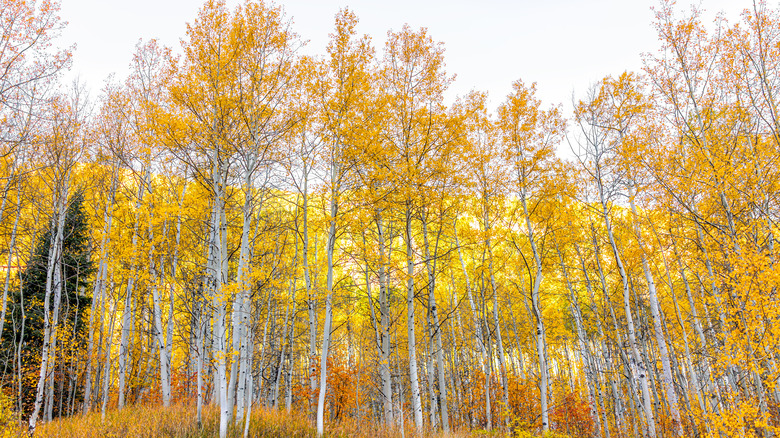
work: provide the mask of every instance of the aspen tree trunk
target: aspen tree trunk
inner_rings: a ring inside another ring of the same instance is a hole
[[[594,389],[600,386],[594,375],[594,368],[592,361],[586,333],[583,326],[581,311],[578,298],[572,286],[564,260],[563,254],[558,246],[557,241],[555,244],[559,258],[561,269],[571,300],[571,310],[574,318],[579,347],[582,357],[591,414],[595,424],[594,436],[601,436],[601,423],[599,409],[600,407],[594,394]]]
[[[265,306],[267,313],[265,320],[261,345],[261,350],[259,358],[260,380],[257,386],[257,395],[256,399],[259,401],[262,394],[263,386],[265,378],[264,378],[266,347],[268,343],[269,323],[273,320],[275,325],[275,307],[272,312],[271,306],[272,300],[272,293],[269,289]],[[261,313],[261,309],[258,309],[258,313]]]
[[[105,420],[106,412],[110,394],[111,368],[111,348],[113,344],[112,340],[113,338],[116,309],[116,302],[113,303],[111,310],[111,318],[107,345],[103,372],[102,393],[101,416],[101,425]],[[113,272],[112,270],[111,290],[114,291],[115,287],[113,279]]]
[[[232,415],[227,399],[228,395],[226,334],[225,321],[226,315],[227,297],[223,296],[223,284],[226,267],[226,231],[224,197],[225,179],[227,175],[227,169],[221,161],[218,147],[214,147],[211,153],[212,170],[211,175],[211,191],[213,195],[213,203],[210,228],[209,245],[204,288],[206,295],[206,300],[211,299],[212,307],[212,351],[216,364],[216,373],[213,390],[220,409],[220,438],[225,438]],[[202,391],[202,370],[199,374],[199,391]],[[199,354],[199,362],[198,366],[202,369],[202,360],[203,354]],[[200,393],[199,400],[203,399]]]
[[[640,249],[640,257],[643,271],[648,287],[648,297],[650,305],[656,341],[658,346],[661,358],[663,374],[663,383],[670,412],[672,419],[673,432],[675,436],[683,436],[682,423],[679,408],[679,403],[675,387],[666,340],[663,331],[661,320],[661,314],[654,278],[649,266],[645,253],[640,227],[638,221],[638,215],[634,200],[634,190],[632,186],[628,187],[630,205],[634,222],[634,230],[636,239]]]
[[[202,303],[201,301],[197,324],[197,337],[196,341],[197,345],[197,359],[196,363],[197,381],[196,419],[199,427],[202,427],[202,413],[204,390],[203,366],[205,350],[204,346],[205,342],[205,319],[204,314],[205,300],[204,298]]]
[[[173,333],[175,321],[174,319],[175,299],[175,286],[178,269],[178,262],[181,231],[181,212],[187,185],[185,181],[180,197],[176,222],[175,243],[174,252],[171,270],[171,283],[169,291],[169,309],[167,325],[165,356],[167,364],[169,364],[167,377],[170,394],[171,378],[171,370],[173,343]]]
[[[517,324],[516,319],[510,305],[508,308],[513,327],[513,332],[515,344],[515,347],[517,351],[514,359],[518,364],[518,368],[517,370],[521,379],[525,379],[526,377],[524,366],[524,362],[520,339],[519,338],[519,332]]]
[[[626,356],[624,344],[621,332],[614,309],[607,291],[608,287],[601,262],[600,247],[598,243],[595,229],[591,223],[592,238],[592,242],[594,249],[595,257],[594,257],[601,286],[601,290],[611,318],[617,340],[616,349],[621,359],[627,366],[629,373],[626,377],[629,384],[629,389],[630,393],[629,402],[632,410],[636,390],[635,385],[635,381],[637,373],[633,362]],[[625,418],[624,414],[627,410],[615,379],[612,379],[613,398],[616,406],[619,406],[617,418],[618,423],[625,424]],[[637,435],[635,416],[630,416],[631,422]],[[605,356],[610,358],[610,363],[612,366],[611,356],[606,348],[606,343],[602,342],[605,347]],[[618,426],[621,431],[623,426]],[[592,296],[591,300],[595,303]]]
[[[47,263],[47,275],[44,302],[44,335],[39,376],[36,392],[36,396],[32,413],[29,419],[29,430],[30,436],[34,433],[42,405],[44,393],[44,385],[48,375],[51,361],[53,366],[52,354],[50,350],[55,340],[51,338],[56,335],[62,287],[62,276],[60,260],[69,185],[69,176],[67,176],[63,186],[56,190],[54,200],[54,211],[51,222],[51,233],[49,255]],[[53,307],[50,306],[52,291],[54,295]],[[49,312],[50,307],[52,309],[52,314],[50,319]]]
[[[16,234],[18,226],[18,222],[21,210],[21,199],[17,200],[16,216],[14,222],[11,238],[8,246],[9,250],[9,256],[8,254],[6,276],[0,314],[0,338],[2,337],[7,309],[7,297],[10,284],[11,270],[12,263],[15,247]],[[10,169],[10,174],[7,179],[2,196],[2,202],[0,202],[0,224],[4,218],[6,204],[10,187],[14,178],[16,163],[18,156],[15,156]]]
[[[696,220],[698,242],[703,252],[706,270],[711,289],[711,293],[716,302],[716,307],[721,329],[724,337],[723,342],[724,345],[730,345],[731,341],[731,325],[726,323],[723,304],[722,302],[720,289],[717,284],[716,279],[706,244],[703,237],[703,232],[699,223]],[[735,374],[734,367],[730,365],[726,365],[725,369],[726,373],[727,381],[732,392],[738,395],[739,391],[737,384],[737,378]]]
[[[704,333],[686,274],[677,250],[675,239],[672,239],[672,245],[680,274],[682,279],[689,305],[691,322],[699,340],[699,349],[703,353],[698,363],[702,368],[704,384],[703,383],[704,394],[699,394],[704,400],[702,411],[706,413],[707,411],[706,407],[708,402],[712,411],[718,413],[718,406],[720,402],[720,397],[715,397],[711,376],[709,359],[706,353],[708,350],[707,341]],[[707,426],[708,430],[710,426],[708,422]],[[688,358],[689,361],[693,359]],[[697,386],[697,392],[699,391]]]
[[[448,352],[448,356],[450,364],[451,375],[452,384],[455,389],[456,401],[453,411],[453,416],[462,422],[464,417],[462,409],[464,405],[464,395],[462,377],[459,371],[462,369],[461,365],[460,356],[458,349],[451,346]],[[455,298],[455,282],[450,269],[450,307],[456,314],[456,318],[450,320],[449,326],[451,339],[459,339],[456,335],[455,329],[456,321],[462,335],[462,331],[460,311],[456,305]],[[465,339],[463,335],[460,339]]]
[[[652,342],[645,334],[649,332],[648,318],[641,301],[636,292],[633,281],[630,281],[630,287],[633,297],[633,301],[637,310],[639,332],[643,334],[639,337],[642,349],[641,352],[643,358],[648,367],[649,386],[650,392],[653,398],[654,417],[658,418],[663,408],[657,389],[661,385],[658,383],[660,379],[654,350],[648,347],[648,343]]]
[[[462,253],[457,234],[457,218],[453,223],[453,236],[466,283],[466,290],[472,314],[476,337],[481,355],[481,363],[485,377],[485,412],[488,425],[488,429],[492,429],[492,413],[489,386],[489,360],[485,340],[483,335],[481,319],[477,311],[472,291],[471,283]]]
[[[393,424],[393,415],[392,384],[390,366],[390,336],[389,329],[390,319],[388,303],[388,282],[386,269],[386,265],[389,258],[387,253],[388,251],[386,247],[392,247],[392,237],[386,244],[386,227],[384,226],[380,211],[377,209],[375,212],[375,218],[377,229],[379,256],[379,265],[378,269],[379,283],[380,330],[381,330],[378,345],[380,349],[380,376],[382,384],[382,395],[384,416],[387,427]]]
[[[407,275],[407,328],[409,359],[409,370],[410,378],[412,407],[416,429],[421,430],[423,426],[422,405],[420,395],[417,360],[416,353],[415,324],[414,303],[415,296],[414,283],[414,265],[412,243],[412,226],[411,207],[408,200],[405,210],[405,234]]]
[[[17,373],[16,377],[17,387],[17,402],[16,409],[21,412],[22,408],[23,381],[22,362],[22,347],[24,343],[26,325],[24,322],[26,319],[24,296],[24,285],[23,281],[19,281],[18,288],[20,301],[19,305],[21,314],[22,321],[19,338],[19,341],[16,347],[16,367]],[[37,241],[37,232],[34,232],[31,241]],[[35,219],[38,219],[37,214]]]
[[[496,348],[498,349],[497,354],[499,363],[503,397],[503,409],[507,410],[509,406],[509,393],[507,373],[506,360],[501,329],[501,325],[499,320],[498,301],[498,290],[492,270],[492,255],[489,263],[491,287],[493,291],[493,317],[496,335]],[[505,415],[504,422],[508,427],[509,421],[508,416]]]
[[[245,376],[246,382],[245,399],[243,403],[246,407],[246,411],[243,435],[244,438],[248,438],[249,428],[251,416],[252,404],[253,382],[253,375],[252,370],[254,347],[254,343],[251,341],[253,338],[252,334],[253,330],[251,326],[246,329],[247,337],[250,341],[247,347],[247,358],[246,362],[248,371]]]
[[[317,352],[316,347],[317,318],[316,313],[316,298],[311,279],[310,269],[308,260],[309,246],[308,219],[308,174],[304,163],[304,170],[303,191],[302,195],[303,201],[302,215],[303,227],[302,237],[303,241],[302,256],[303,270],[307,296],[309,345],[308,347],[309,370],[310,400],[309,398],[310,413],[315,415],[316,409],[316,405],[314,399],[317,387],[317,379],[316,372],[317,368],[316,357]],[[315,246],[315,255],[316,253],[316,244]]]
[[[119,393],[118,408],[121,409],[125,406],[125,390],[127,367],[129,353],[129,344],[133,321],[132,314],[133,300],[134,278],[136,267],[136,257],[138,241],[139,215],[145,192],[144,185],[147,180],[146,176],[139,183],[138,194],[135,207],[136,211],[135,220],[132,238],[132,251],[131,274],[128,279],[123,312],[118,371],[118,389]]]
[[[58,323],[53,325],[54,329],[52,331],[49,352],[49,365],[51,369],[46,379],[46,392],[44,400],[43,417],[46,422],[51,422],[53,418],[52,414],[55,396],[54,391],[56,371],[56,367],[61,364],[57,364],[57,343],[58,339],[57,335],[56,326],[58,326],[59,312],[59,307],[52,309],[52,319]],[[59,261],[57,266],[55,266],[55,280],[57,277],[57,272],[59,269],[59,276],[62,280],[62,265]],[[55,286],[55,298],[57,289]],[[60,290],[60,301],[62,294]]]
[[[88,360],[85,379],[84,400],[82,414],[85,415],[91,411],[93,400],[93,384],[99,392],[98,385],[100,374],[98,369],[93,383],[92,372],[95,367],[94,335],[95,327],[94,315],[98,315],[98,306],[101,306],[100,317],[98,323],[101,331],[101,335],[98,341],[98,345],[102,342],[102,333],[104,325],[105,310],[105,291],[106,273],[107,265],[105,260],[105,256],[101,256],[96,277],[92,303],[92,311],[90,318],[88,341]],[[97,354],[99,357],[101,349],[99,345]]]
[[[374,308],[373,295],[371,291],[371,280],[369,274],[369,264],[368,255],[363,252],[366,265],[364,272],[366,285],[366,294],[368,295],[371,318],[371,323],[374,329],[376,347],[379,358],[379,374],[381,382],[382,419],[388,427],[393,424],[393,402],[392,383],[390,373],[390,344],[387,309],[387,281],[385,277],[385,265],[386,255],[384,229],[379,209],[374,209],[374,218],[377,228],[377,243],[379,247],[378,275],[379,279],[379,310],[380,316],[378,321]],[[367,248],[367,243],[364,233],[363,238],[363,247]]]
[[[698,372],[693,365],[688,338],[688,333],[684,323],[678,303],[676,294],[671,276],[671,271],[669,267],[665,251],[661,250],[666,276],[666,282],[669,288],[675,311],[675,315],[682,332],[685,359],[685,363],[689,373],[694,393],[704,416],[708,416],[708,410],[707,403],[702,396]],[[655,227],[651,222],[651,227],[655,236],[660,248],[661,243],[660,237]],[[705,422],[705,427],[707,433],[711,433],[709,422]],[[688,287],[684,272],[681,271],[685,286]],[[691,408],[689,399],[686,406],[689,413]],[[676,359],[673,353],[672,359]],[[686,397],[684,391],[682,396]]]
[[[435,386],[435,367],[433,359],[434,339],[430,312],[427,312],[426,319],[427,317],[426,325],[427,337],[424,374],[425,376],[425,384],[428,395],[429,427],[434,430],[438,428],[438,407]]]
[[[118,361],[118,408],[123,408],[125,404],[125,393],[127,366],[129,359],[132,329],[133,321],[133,306],[134,302],[132,298],[133,279],[131,276],[128,280],[127,290],[125,295],[120,342],[120,349]]]
[[[435,295],[435,281],[436,259],[431,257],[430,250],[430,244],[428,236],[428,231],[427,220],[423,211],[423,232],[425,252],[426,266],[428,277],[428,281],[429,299],[428,303],[433,331],[431,342],[435,340],[436,358],[438,374],[438,391],[442,421],[442,428],[446,434],[450,430],[449,421],[448,403],[444,365],[442,338],[442,331],[440,325],[436,300]],[[441,232],[441,227],[436,240],[437,241],[434,251],[434,258],[438,253],[438,246],[439,236]]]
[[[103,216],[105,225],[99,251],[99,265],[94,287],[93,291],[92,310],[90,314],[88,341],[88,361],[86,371],[83,413],[85,415],[90,412],[92,404],[92,381],[91,374],[94,367],[94,317],[96,313],[98,302],[100,302],[102,309],[100,316],[100,329],[102,334],[103,326],[103,320],[105,313],[105,304],[104,300],[107,265],[106,260],[106,246],[110,241],[110,235],[113,219],[113,209],[116,187],[116,169],[112,169],[112,177],[111,188]]]
[[[286,361],[285,384],[286,388],[285,397],[286,410],[288,414],[291,408],[292,400],[292,390],[291,383],[293,362],[292,360],[294,345],[294,335],[297,309],[296,292],[297,287],[296,282],[297,278],[294,276],[291,296],[292,306],[291,319],[289,329],[285,334],[285,339],[284,341],[287,346],[286,353],[284,360]],[[297,264],[297,246],[296,244],[296,255],[295,259]]]
[[[294,353],[295,328],[297,316],[297,301],[293,298],[293,303],[292,320],[290,328],[288,340],[287,341],[290,346],[287,355],[287,371],[285,377],[286,392],[285,396],[286,412],[290,414],[292,406],[292,383],[294,368],[294,363],[293,359]],[[251,375],[247,378],[251,380]]]
[[[384,378],[381,366],[382,352],[382,333],[380,324],[377,318],[373,298],[373,294],[371,289],[370,266],[370,261],[366,249],[368,244],[364,233],[362,237],[363,251],[363,258],[365,265],[363,271],[366,288],[366,293],[368,300],[369,313],[371,318],[371,324],[374,329],[375,342],[375,346],[377,350],[377,354],[380,358],[380,378]],[[380,394],[383,405],[383,414],[382,421],[387,422],[387,414],[384,410],[387,400],[387,396],[384,392],[384,381],[382,384],[382,391]],[[381,261],[379,263],[381,266]]]
[[[490,413],[487,419],[487,429],[491,431],[493,427],[492,418],[492,405],[488,401],[493,401],[492,394],[488,396],[491,390],[491,386],[493,370],[493,363],[492,338],[487,317],[487,305],[485,295],[485,278],[484,271],[481,275],[481,283],[479,288],[480,294],[481,304],[480,308],[481,312],[481,322],[487,334],[486,341],[487,358],[486,365],[487,371],[485,374],[485,381],[484,385],[486,397],[486,410]],[[484,266],[484,252],[483,250],[482,262]]]
[[[227,309],[235,303],[235,298],[231,292],[225,292],[223,287],[220,294],[220,307],[218,311],[220,319],[219,324],[221,326],[219,344],[221,354],[219,354],[224,360],[224,374],[220,381],[219,391],[220,405],[223,412],[227,412],[227,416],[226,420],[228,427],[233,418],[233,398],[235,394],[230,392],[229,380],[229,366],[232,362],[232,356],[229,344],[228,333],[232,322],[228,318]],[[219,269],[222,287],[228,281],[229,275],[227,236],[227,220],[225,208],[225,201],[223,197],[220,218],[220,239],[221,237],[220,250]],[[223,182],[227,180],[227,175],[222,175],[221,179]],[[218,360],[218,367],[222,367],[222,362]],[[222,190],[223,196],[225,193],[224,184]],[[224,397],[221,393],[224,384]],[[223,407],[222,402],[224,402],[227,407]]]
[[[632,353],[632,364],[636,369],[636,376],[639,380],[642,396],[642,407],[646,422],[647,434],[652,438],[656,438],[656,428],[652,405],[651,397],[647,379],[648,379],[645,363],[639,351],[639,346],[636,334],[632,313],[630,291],[627,274],[622,261],[613,232],[602,184],[598,180],[599,192],[603,218],[612,250],[621,279],[623,288],[624,306],[628,335]]]
[[[340,167],[336,164],[332,164],[331,173],[330,221],[328,232],[327,250],[327,267],[328,267],[326,284],[327,288],[325,315],[323,331],[323,336],[322,349],[320,361],[320,380],[318,401],[317,408],[317,432],[318,436],[322,436],[324,432],[324,409],[327,386],[327,362],[331,335],[332,313],[333,273],[334,262],[333,258],[336,240],[336,222],[338,214],[338,197],[337,177],[340,173]]]
[[[251,172],[247,170],[244,177],[244,199],[242,228],[238,268],[237,275],[237,282],[241,287],[236,301],[233,306],[232,320],[233,324],[233,330],[232,349],[239,354],[232,363],[230,377],[228,402],[232,413],[232,394],[236,393],[236,414],[235,423],[238,427],[243,419],[246,379],[246,373],[249,372],[246,362],[248,340],[246,335],[249,322],[249,296],[251,285],[248,279],[251,272],[249,238],[251,223],[253,215]],[[254,168],[254,161],[248,165],[248,169]]]
[[[271,391],[272,395],[272,404],[273,409],[278,409],[280,381],[282,377],[285,353],[287,347],[287,334],[289,319],[289,303],[288,303],[285,310],[285,315],[283,329],[283,333],[276,371],[273,387]],[[294,290],[294,284],[292,284],[290,288]]]
[[[524,186],[520,191],[520,196],[524,217],[528,237],[534,258],[535,268],[536,272],[533,278],[533,286],[531,298],[533,313],[536,323],[536,347],[539,360],[540,372],[541,379],[540,388],[541,395],[540,399],[540,403],[543,433],[547,433],[549,429],[548,392],[549,379],[548,368],[546,353],[546,337],[542,310],[540,300],[540,289],[543,278],[542,265],[540,255],[535,241],[534,232],[527,207],[526,190]]]
[[[150,207],[149,225],[148,231],[150,243],[148,260],[149,266],[149,280],[151,283],[153,302],[153,319],[155,338],[159,359],[159,365],[161,392],[163,406],[167,407],[170,406],[171,389],[170,374],[170,365],[166,346],[167,334],[163,331],[161,300],[159,286],[160,279],[164,278],[162,259],[160,260],[159,269],[156,269],[155,262],[155,253],[153,218],[153,214]]]

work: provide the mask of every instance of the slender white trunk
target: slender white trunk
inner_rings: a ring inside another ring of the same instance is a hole
[[[645,255],[644,247],[638,220],[638,215],[634,201],[634,194],[633,189],[630,185],[628,188],[630,205],[634,222],[635,237],[640,248],[640,257],[645,279],[648,285],[648,294],[653,322],[655,335],[661,357],[664,388],[672,419],[673,433],[677,436],[682,436],[682,424],[679,409],[679,404],[676,390],[673,379],[668,349],[661,321],[661,316],[657,293],[654,278]]]
[[[338,213],[338,189],[336,186],[336,177],[339,173],[337,165],[333,163],[331,173],[330,223],[328,233],[327,250],[327,289],[322,348],[320,359],[320,379],[317,409],[317,432],[318,436],[322,436],[324,432],[324,411],[327,386],[327,362],[331,335],[332,313],[333,271],[334,263],[333,259],[336,240],[336,224]]]
[[[284,364],[285,353],[288,346],[287,343],[287,334],[289,319],[289,314],[290,306],[288,302],[285,310],[285,314],[283,330],[283,337],[281,343],[281,348],[278,359],[278,364],[272,390],[272,406],[274,409],[278,409],[280,389],[280,383],[282,379]],[[294,282],[291,280],[291,296],[293,296]]]
[[[199,427],[202,427],[202,412],[204,393],[204,385],[203,370],[205,349],[204,347],[205,339],[204,303],[201,303],[199,307],[199,313],[197,323],[197,337],[196,341],[197,345],[197,359],[196,363],[197,383],[196,417],[197,422]]]
[[[470,279],[463,256],[457,233],[457,222],[453,222],[453,235],[464,277],[466,284],[466,290],[472,314],[476,338],[481,355],[481,365],[486,379],[485,386],[485,412],[488,426],[488,430],[492,428],[492,413],[489,386],[489,361],[488,354],[482,329],[482,323],[474,301]]]
[[[226,300],[223,294],[223,259],[225,254],[223,246],[223,234],[226,230],[223,220],[224,208],[220,183],[216,182],[215,187],[215,206],[212,241],[211,265],[209,271],[211,278],[211,287],[213,314],[213,349],[216,360],[216,374],[215,388],[218,397],[220,409],[220,438],[225,438],[227,434],[227,428],[231,418],[231,407],[228,402],[227,359],[225,318],[226,314]]]
[[[229,387],[229,404],[233,399],[232,395],[236,392],[236,415],[235,422],[238,427],[243,419],[247,367],[246,362],[248,340],[246,334],[249,321],[248,303],[251,286],[249,279],[251,266],[249,262],[249,238],[251,222],[253,214],[252,201],[252,191],[251,172],[247,169],[244,182],[244,193],[245,197],[243,209],[243,219],[237,279],[237,283],[241,285],[239,295],[234,305],[232,318],[233,324],[233,351],[238,353],[238,357],[232,362]],[[254,164],[250,162],[249,168],[253,168]],[[237,391],[234,390],[238,381]]]
[[[556,241],[556,248],[559,258],[561,270],[571,301],[571,311],[575,321],[577,337],[586,379],[586,383],[591,414],[595,424],[594,436],[601,437],[601,422],[597,400],[594,394],[594,388],[599,388],[599,382],[596,380],[593,363],[591,360],[588,337],[583,325],[582,316],[579,300],[571,283],[566,266],[563,254],[558,246]]]
[[[505,350],[503,344],[503,340],[501,326],[499,319],[498,289],[493,270],[492,259],[492,251],[489,240],[487,246],[489,253],[489,272],[491,287],[493,294],[493,318],[495,327],[497,355],[499,363],[499,369],[502,385],[503,401],[503,405],[509,407],[509,385],[508,381]],[[509,417],[505,416],[504,421],[505,425],[509,425]],[[546,397],[542,406],[546,409]]]
[[[92,371],[94,367],[94,334],[96,329],[94,321],[98,304],[102,306],[99,328],[102,334],[105,309],[104,294],[107,271],[106,254],[106,247],[110,239],[110,235],[113,218],[113,210],[116,182],[114,175],[112,175],[112,184],[111,189],[104,213],[104,219],[105,225],[103,230],[104,234],[101,239],[99,254],[99,265],[93,292],[92,307],[90,315],[88,342],[88,359],[85,382],[85,389],[83,413],[85,415],[91,410],[92,402]]]
[[[533,277],[533,287],[531,297],[532,308],[536,324],[536,346],[539,363],[541,380],[540,385],[540,403],[543,434],[549,431],[548,391],[549,379],[549,371],[546,352],[546,337],[543,314],[541,307],[540,296],[540,289],[543,278],[542,265],[534,234],[527,205],[527,198],[525,186],[520,191],[520,197],[523,209],[524,219],[529,241],[534,258],[535,268],[535,274]]]
[[[118,383],[119,391],[118,408],[121,409],[125,406],[125,389],[128,359],[129,359],[129,344],[133,321],[132,314],[133,300],[134,278],[136,267],[136,256],[138,240],[139,214],[141,213],[136,213],[133,233],[132,238],[132,257],[130,275],[128,279],[124,305],[119,357]],[[140,212],[141,207],[145,192],[144,187],[145,178],[139,183],[138,196],[136,202],[136,212]]]
[[[169,295],[169,308],[167,326],[165,349],[165,359],[168,365],[166,378],[168,386],[169,400],[171,396],[170,392],[171,388],[171,368],[172,358],[174,321],[175,298],[175,285],[178,266],[178,251],[180,243],[181,231],[181,210],[186,190],[186,182],[181,193],[179,204],[179,211],[177,215],[174,254],[171,269]]]
[[[61,253],[69,183],[69,179],[67,177],[63,187],[55,193],[54,202],[54,212],[51,223],[51,235],[47,266],[47,276],[44,301],[44,335],[39,376],[36,392],[36,397],[33,410],[29,420],[29,433],[33,435],[43,402],[45,381],[48,376],[50,365],[49,361],[53,363],[51,351],[52,338],[56,333],[62,289],[61,268]],[[50,307],[52,291],[54,294],[54,300],[53,307]],[[49,308],[53,308],[51,318],[49,314]]]
[[[162,320],[161,300],[159,286],[159,282],[160,278],[165,276],[162,273],[162,260],[160,260],[159,271],[156,267],[154,252],[155,250],[154,239],[153,217],[150,211],[148,234],[151,243],[149,250],[149,280],[151,284],[153,303],[153,319],[155,338],[158,350],[161,393],[163,406],[168,407],[170,404],[170,395],[171,389],[168,357],[166,343],[166,334],[163,329]]]
[[[289,346],[286,358],[287,366],[287,370],[285,374],[285,384],[286,388],[285,399],[286,411],[289,415],[291,411],[292,403],[292,378],[294,362],[293,361],[293,343],[295,336],[295,330],[297,310],[297,303],[295,295],[297,285],[294,284],[291,299],[293,303],[292,315],[292,319],[286,341]],[[297,247],[296,245],[296,261],[297,259]]]
[[[446,434],[449,430],[449,418],[448,403],[444,365],[442,336],[438,313],[437,303],[435,295],[435,279],[436,261],[438,242],[438,237],[433,256],[431,257],[428,233],[427,219],[423,219],[423,232],[425,252],[426,267],[428,275],[428,284],[429,298],[428,305],[430,313],[432,334],[433,338],[431,343],[435,342],[436,366],[438,373],[438,393],[442,424],[442,428]],[[431,385],[433,385],[433,380],[431,380]]]
[[[303,206],[302,211],[303,231],[302,235],[303,243],[302,253],[303,271],[307,296],[308,325],[309,343],[308,347],[310,397],[309,402],[310,408],[310,412],[314,414],[316,405],[314,399],[314,394],[317,389],[316,336],[317,329],[316,300],[315,292],[312,284],[309,264],[308,260],[309,246],[308,219],[308,173],[304,170],[305,173],[303,183]],[[316,253],[316,244],[315,246],[315,255]]]
[[[631,362],[635,370],[634,375],[639,381],[641,390],[642,400],[641,406],[645,416],[645,425],[650,438],[656,438],[656,427],[648,380],[647,369],[643,358],[639,351],[639,344],[636,336],[636,332],[631,307],[631,301],[628,277],[621,258],[613,232],[611,222],[609,218],[608,209],[600,181],[599,182],[599,188],[603,219],[604,221],[612,251],[621,277],[623,289],[624,306],[628,335],[632,355]]]
[[[107,343],[105,361],[103,371],[102,393],[101,416],[101,423],[105,421],[105,417],[110,393],[111,369],[111,348],[113,344],[114,323],[116,302],[113,303],[111,311],[111,318],[109,331],[107,339]],[[112,276],[111,285],[110,289],[114,291],[113,273]]]
[[[411,211],[411,206],[407,204],[405,214],[405,227],[407,278],[407,329],[409,357],[409,368],[411,387],[411,393],[412,407],[416,429],[421,430],[423,426],[423,418],[419,384],[417,359],[416,354],[415,324],[414,303],[415,296],[414,283],[414,265],[412,244]]]
[[[385,239],[386,228],[384,227],[380,212],[377,210],[375,216],[377,231],[379,251],[379,264],[378,271],[379,281],[380,335],[377,343],[380,350],[380,375],[382,386],[382,395],[385,423],[389,426],[393,424],[392,380],[390,369],[390,343],[389,322],[390,318],[388,304],[388,284],[386,268],[388,257],[386,245],[392,248],[392,240],[388,244]]]
[[[253,373],[251,372],[253,360],[254,344],[253,342],[249,342],[247,348],[247,355],[246,364],[248,371],[245,375],[246,382],[245,399],[243,403],[246,407],[246,411],[243,436],[244,438],[248,438],[251,415],[252,405],[253,381]],[[247,338],[251,340],[252,338],[252,328],[247,326]]]

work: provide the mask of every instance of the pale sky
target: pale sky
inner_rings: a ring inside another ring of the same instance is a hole
[[[569,110],[572,92],[581,97],[588,86],[606,75],[616,75],[625,70],[639,70],[642,66],[641,53],[656,51],[659,45],[652,25],[654,0],[520,0],[516,1],[416,0],[373,1],[368,0],[278,0],[294,23],[293,28],[308,44],[304,51],[308,54],[324,54],[334,16],[340,8],[347,6],[359,17],[358,33],[371,35],[377,53],[381,54],[388,29],[399,30],[405,22],[413,28],[427,27],[433,39],[444,43],[447,72],[458,76],[449,93],[449,99],[474,89],[489,92],[492,110],[506,97],[514,80],[521,79],[528,84],[537,81],[538,95],[546,105],[562,103]],[[194,21],[202,2],[197,0],[62,0],[61,17],[69,23],[62,36],[61,45],[77,44],[70,78],[78,75],[96,97],[106,77],[113,72],[121,79],[125,77],[137,40],[156,38],[176,51],[180,50],[180,40],[185,37],[186,23]],[[701,4],[710,23],[717,12],[722,11],[731,22],[737,20],[741,10],[752,5],[751,0],[703,0]],[[688,10],[686,0],[679,0],[678,8]],[[227,0],[232,7],[239,0]]]

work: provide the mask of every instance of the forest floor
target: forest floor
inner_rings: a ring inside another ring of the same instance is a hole
[[[200,438],[219,436],[219,414],[215,406],[204,407],[202,428],[197,425],[194,405],[177,404],[168,408],[139,405],[126,407],[122,411],[114,410],[108,411],[103,422],[99,412],[83,416],[77,415],[37,426],[35,437],[88,438],[149,438],[158,437],[181,438]],[[400,437],[449,437],[453,438],[482,437],[501,437],[518,436],[496,431],[456,431],[445,435],[441,432],[415,432],[412,425],[408,425],[405,431],[395,428],[387,428],[383,425],[365,421],[347,420],[329,423],[326,427],[325,437],[391,438]],[[283,410],[253,409],[249,427],[248,437],[301,438],[316,437],[316,429],[305,415],[298,413],[288,413]],[[0,437],[27,437],[27,433],[6,429]],[[229,430],[228,437],[243,437],[243,427]]]

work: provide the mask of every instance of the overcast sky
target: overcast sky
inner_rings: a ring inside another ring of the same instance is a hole
[[[397,30],[406,22],[413,28],[427,27],[432,38],[445,43],[447,72],[458,76],[449,94],[450,98],[475,89],[489,92],[493,109],[509,93],[513,80],[522,79],[527,83],[537,82],[540,96],[546,105],[561,103],[569,109],[573,90],[580,97],[588,85],[607,75],[616,75],[625,70],[638,70],[642,68],[641,53],[655,51],[659,45],[652,25],[654,0],[520,0],[516,1],[414,0],[374,1],[365,0],[278,0],[294,23],[293,28],[308,43],[305,54],[322,54],[333,26],[333,17],[340,8],[347,6],[361,19],[357,32],[370,35],[377,50],[381,54],[388,29]],[[62,37],[63,45],[75,43],[76,48],[71,76],[79,75],[96,96],[106,77],[112,72],[124,79],[137,40],[155,38],[178,51],[188,23],[193,21],[202,2],[197,0],[62,0],[61,17],[69,23]],[[702,0],[708,22],[721,10],[732,21],[739,19],[739,12],[752,4],[749,0]],[[678,6],[687,11],[688,1],[680,0]],[[238,0],[228,0],[232,7]]]

